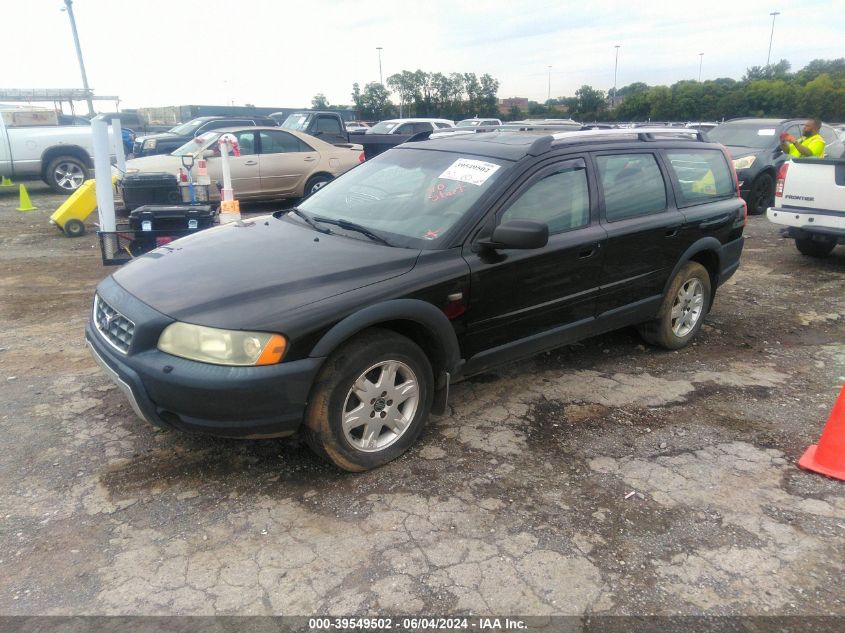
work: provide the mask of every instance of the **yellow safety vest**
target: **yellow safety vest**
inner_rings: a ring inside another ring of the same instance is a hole
[[[825,151],[825,142],[823,138],[820,134],[816,134],[810,137],[803,137],[797,142],[806,147],[812,152],[813,157],[823,158]],[[802,155],[795,146],[794,142],[789,144],[788,155],[795,157],[802,157]]]

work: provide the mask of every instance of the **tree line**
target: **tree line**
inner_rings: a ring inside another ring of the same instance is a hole
[[[741,79],[723,78],[705,81],[683,80],[669,86],[650,86],[640,81],[620,88],[614,98],[612,89],[607,93],[585,84],[575,92],[575,96],[552,99],[543,104],[529,102],[529,112],[511,112],[518,118],[526,116],[551,116],[559,111],[555,107],[563,106],[569,116],[580,121],[717,121],[737,117],[775,117],[816,116],[827,121],[845,121],[845,58],[830,60],[814,60],[797,72],[791,72],[791,64],[786,60],[765,67],[757,66],[749,68]],[[615,101],[617,107],[611,107],[611,100]]]
[[[463,73],[453,73],[427,72],[419,69],[415,71],[404,70],[388,77],[385,85],[378,82],[369,82],[362,89],[359,83],[353,83],[352,106],[337,105],[332,107],[354,109],[358,117],[364,120],[381,120],[401,115],[405,117],[431,117],[451,119],[458,119],[475,116],[498,116],[498,96],[499,82],[489,74]],[[319,109],[331,107],[324,94],[320,93],[312,99],[312,108]],[[397,104],[391,100],[391,92],[395,94]]]
[[[725,78],[703,81],[683,80],[670,85],[650,86],[640,81],[620,88],[615,95],[585,84],[576,90],[574,96],[549,99],[544,103],[529,101],[527,112],[514,107],[504,117],[498,113],[498,81],[488,74],[427,72],[422,70],[400,72],[388,77],[385,85],[378,82],[367,83],[362,89],[359,83],[353,83],[352,106],[331,106],[323,94],[316,95],[312,101],[312,108],[352,108],[363,120],[381,120],[401,115],[405,117],[440,117],[454,120],[474,116],[516,120],[528,117],[571,117],[578,121],[714,121],[743,116],[770,117],[816,116],[830,122],[845,121],[845,58],[830,60],[814,60],[796,73],[786,59],[772,65],[750,67],[740,80]]]

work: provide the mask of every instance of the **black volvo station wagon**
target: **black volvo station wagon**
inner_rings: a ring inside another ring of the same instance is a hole
[[[355,168],[291,209],[200,232],[160,248],[132,262],[99,284],[85,335],[96,360],[121,388],[140,417],[158,426],[235,437],[276,437],[302,429],[311,448],[341,468],[356,471],[377,467],[402,454],[418,436],[430,412],[444,413],[450,383],[494,366],[624,326],[637,325],[646,341],[675,350],[694,338],[714,300],[716,288],[737,270],[742,249],[747,207],[737,192],[736,176],[724,148],[688,130],[637,129],[537,134],[505,131],[446,135],[407,143]]]

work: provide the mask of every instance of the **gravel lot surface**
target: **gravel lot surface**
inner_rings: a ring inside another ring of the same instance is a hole
[[[460,383],[451,390],[451,414],[433,418],[417,444],[406,456],[374,472],[351,476],[322,463],[299,440],[231,441],[157,430],[134,417],[129,405],[89,356],[82,334],[96,283],[112,270],[102,267],[94,229],[79,239],[65,238],[47,219],[63,199],[33,182],[34,213],[16,213],[17,189],[0,189],[0,425],[0,614],[441,614],[495,613],[544,614],[845,614],[845,484],[797,469],[796,460],[819,436],[845,375],[845,246],[823,261],[803,257],[762,217],[750,217],[741,269],[720,291],[696,345],[669,353],[646,346],[631,329],[592,339]]]

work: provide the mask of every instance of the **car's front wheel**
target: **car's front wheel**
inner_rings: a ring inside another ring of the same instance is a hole
[[[774,205],[774,180],[771,174],[763,172],[752,182],[749,199],[748,214],[757,215],[765,213],[768,208]]]
[[[358,335],[335,351],[326,361],[315,382],[305,414],[305,437],[311,449],[344,470],[355,472],[367,470],[383,465],[404,453],[418,437],[429,413],[433,395],[433,378],[431,366],[425,354],[413,341],[390,330],[372,328]]]
[[[672,281],[664,296],[657,318],[639,326],[640,335],[648,342],[669,349],[679,349],[687,345],[699,331],[710,308],[711,282],[708,271],[698,262],[687,262],[681,268]]]

